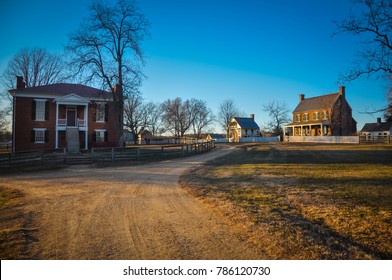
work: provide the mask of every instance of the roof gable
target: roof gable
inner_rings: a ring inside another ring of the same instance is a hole
[[[76,94],[72,93],[55,99],[56,103],[61,104],[73,104],[77,105],[82,104],[86,104],[90,101]]]
[[[294,110],[293,113],[302,112],[308,111],[325,109],[330,108],[335,104],[338,99],[340,95],[339,93],[332,93],[334,94],[329,94],[315,97],[307,98],[303,99],[297,106]]]
[[[259,127],[256,122],[255,122],[253,118],[248,118],[234,117],[233,120],[236,121],[239,126],[244,129],[259,129]]]

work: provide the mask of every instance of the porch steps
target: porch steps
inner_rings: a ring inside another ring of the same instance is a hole
[[[67,147],[68,153],[77,153],[80,151],[79,134],[79,129],[76,127],[77,128],[69,127],[66,129],[66,133]]]

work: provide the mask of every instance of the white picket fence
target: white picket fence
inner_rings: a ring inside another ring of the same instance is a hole
[[[286,136],[285,139],[286,142],[298,142],[317,143],[340,143],[355,144],[359,144],[359,136]]]

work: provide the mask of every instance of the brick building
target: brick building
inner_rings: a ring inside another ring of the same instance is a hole
[[[63,83],[26,88],[22,77],[17,77],[17,88],[8,91],[13,98],[13,152],[47,149],[67,148],[69,152],[77,152],[81,149],[86,149],[99,146],[116,146],[119,132],[117,128],[116,115],[110,93],[84,85]]]
[[[356,135],[357,131],[357,124],[352,115],[352,109],[346,99],[345,87],[341,85],[339,92],[325,95],[308,98],[305,98],[305,94],[300,94],[299,99],[299,103],[293,112],[293,122],[284,126],[284,135],[289,136],[349,136]]]

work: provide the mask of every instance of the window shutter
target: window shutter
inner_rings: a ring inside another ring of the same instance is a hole
[[[50,105],[49,101],[46,101],[45,104],[45,120],[49,120],[49,105]]]
[[[47,130],[45,130],[44,135],[44,142],[47,143],[49,142],[49,131]]]
[[[93,104],[92,107],[92,114],[93,122],[96,122],[97,105],[95,104]],[[95,133],[94,134],[95,136]]]
[[[108,116],[109,114],[108,105],[106,102],[105,107],[105,122],[108,122]]]
[[[31,130],[31,142],[34,143],[35,143],[35,130]]]
[[[104,134],[104,142],[108,142],[108,131],[105,131]]]
[[[36,120],[36,101],[33,100],[32,103],[31,116],[32,120]]]
[[[93,132],[92,136],[93,142],[96,142],[96,132]]]

